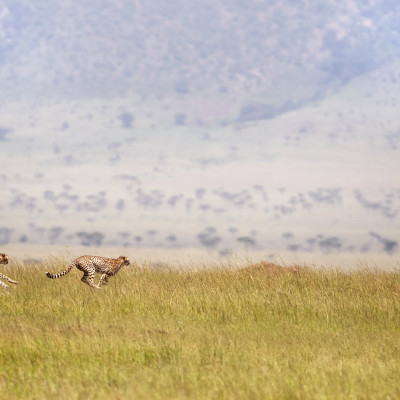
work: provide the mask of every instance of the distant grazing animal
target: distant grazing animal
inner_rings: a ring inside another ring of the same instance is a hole
[[[130,264],[129,259],[126,257],[121,256],[117,259],[114,259],[97,256],[91,256],[85,255],[74,260],[66,270],[58,274],[54,275],[46,271],[46,276],[52,279],[60,278],[70,272],[74,266],[85,273],[81,279],[81,280],[93,288],[100,289],[102,284],[106,285],[110,276],[115,276],[123,266]],[[95,272],[102,274],[97,286],[94,282]]]
[[[8,257],[6,254],[2,253],[0,253],[0,264],[8,264]],[[9,282],[14,284],[18,284],[20,282],[15,281],[0,273],[0,279],[3,279]],[[1,281],[0,282],[0,286],[2,286],[7,289],[8,285],[7,285]]]

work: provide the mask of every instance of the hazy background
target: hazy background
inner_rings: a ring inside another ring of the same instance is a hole
[[[65,0],[0,0],[0,245],[22,244],[26,245],[113,246],[132,248],[202,248],[225,256],[241,248],[262,251],[271,258],[276,252],[377,253],[398,254],[400,197],[400,6],[397,0],[312,1],[160,0],[69,1]]]

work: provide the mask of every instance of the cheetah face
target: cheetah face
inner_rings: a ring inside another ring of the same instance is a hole
[[[8,256],[6,254],[2,253],[0,253],[0,264],[8,264]]]
[[[129,265],[130,263],[130,262],[128,257],[120,256],[119,259],[121,260],[123,265]]]

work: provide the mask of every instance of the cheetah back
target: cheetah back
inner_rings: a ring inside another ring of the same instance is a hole
[[[129,265],[129,259],[126,257],[122,257],[122,256],[117,259],[113,259],[99,256],[81,256],[74,261],[78,269],[84,271],[93,273],[96,272],[101,274],[105,274],[111,276],[115,275],[124,265]]]

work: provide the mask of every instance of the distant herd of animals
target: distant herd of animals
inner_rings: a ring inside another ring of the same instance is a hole
[[[65,275],[75,267],[84,273],[84,274],[81,280],[92,288],[101,289],[101,285],[107,285],[109,277],[116,275],[123,266],[130,264],[128,257],[119,256],[121,257],[114,259],[96,256],[91,256],[85,255],[74,260],[67,269],[60,273],[54,275],[49,272],[45,272],[47,277],[53,279],[59,278]],[[0,264],[8,264],[9,258],[6,254],[0,252]],[[0,278],[12,284],[18,284],[19,282],[15,281],[0,273]],[[98,284],[96,285],[94,281],[95,274],[96,272],[101,274]],[[7,288],[8,286],[0,280],[0,286]]]

